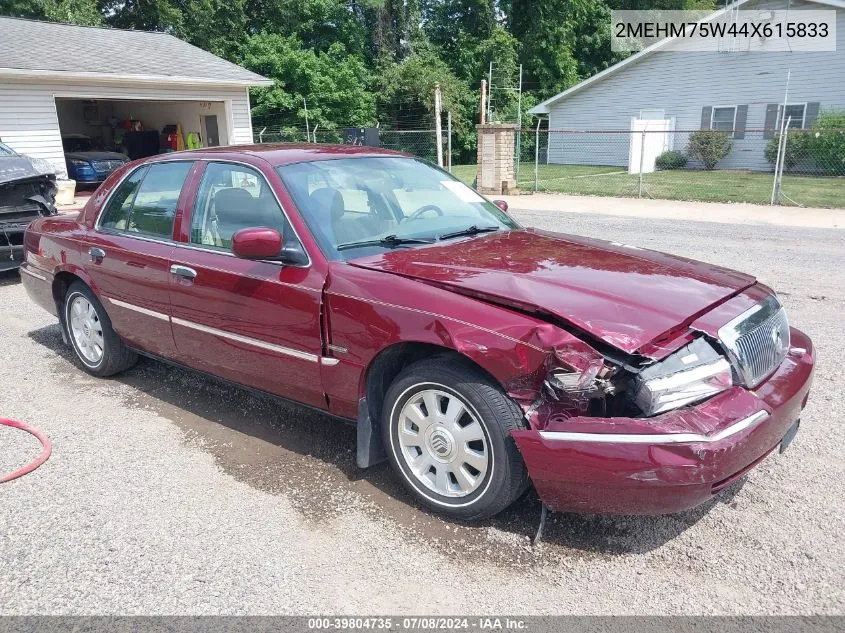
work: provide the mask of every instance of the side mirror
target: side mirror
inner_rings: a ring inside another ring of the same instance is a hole
[[[493,200],[493,204],[502,210],[502,211],[507,212],[509,207],[507,202],[503,200]]]
[[[232,237],[232,251],[239,258],[259,260],[266,259],[279,259],[282,252],[282,236],[278,230],[267,228],[248,228],[237,231]]]

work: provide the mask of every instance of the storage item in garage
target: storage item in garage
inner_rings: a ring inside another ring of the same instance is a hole
[[[187,145],[188,149],[199,149],[203,147],[201,136],[199,133],[194,131],[188,133],[187,141]]]
[[[161,148],[176,151],[180,151],[185,149],[185,143],[180,124],[172,124],[166,126],[162,129],[161,140]]]
[[[133,160],[150,156],[155,155],[159,153],[159,133],[156,131],[147,131],[143,132],[127,131],[124,137],[124,145],[129,156]]]
[[[76,181],[71,179],[57,179],[57,191],[55,201],[55,205],[70,205],[74,203],[75,197],[75,191]]]

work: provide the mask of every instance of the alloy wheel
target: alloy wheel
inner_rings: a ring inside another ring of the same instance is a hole
[[[440,495],[455,498],[464,497],[473,493],[483,484],[490,465],[490,448],[484,427],[469,405],[456,395],[439,389],[425,389],[414,394],[401,409],[398,422],[398,438],[401,455],[413,477],[428,489]]]
[[[87,364],[95,366],[101,361],[104,351],[103,329],[98,315],[93,305],[83,295],[77,295],[72,300],[68,310],[68,326],[76,349]]]

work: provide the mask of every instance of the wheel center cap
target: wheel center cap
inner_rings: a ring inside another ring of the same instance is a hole
[[[84,336],[89,337],[91,333],[91,331],[90,326],[86,323],[84,324],[83,325],[83,330]]]
[[[428,438],[428,445],[434,457],[442,461],[449,461],[454,452],[455,442],[451,433],[443,427],[436,427],[430,434]]]

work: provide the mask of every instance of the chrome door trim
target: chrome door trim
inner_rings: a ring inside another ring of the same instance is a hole
[[[622,434],[543,431],[538,432],[542,439],[557,441],[569,441],[593,443],[661,444],[692,443],[710,443],[717,442],[740,432],[756,424],[769,417],[769,413],[761,410],[711,435],[690,433],[650,434]]]
[[[303,360],[316,363],[319,361],[319,357],[315,354],[289,348],[259,340],[211,327],[203,325],[175,317],[171,317],[171,323],[178,325],[242,343],[282,354]]]
[[[111,304],[130,310],[158,319],[166,321],[170,320],[169,315],[155,311],[139,306],[119,300],[109,297],[108,300]]]

